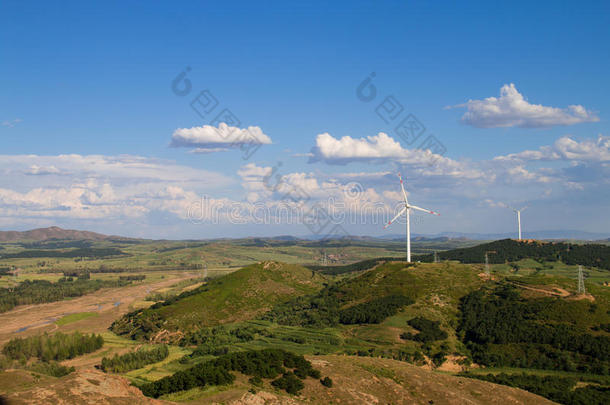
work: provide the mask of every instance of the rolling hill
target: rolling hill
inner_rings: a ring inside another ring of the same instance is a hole
[[[248,266],[218,279],[214,279],[202,286],[165,302],[158,303],[147,309],[130,313],[116,322],[112,327],[115,333],[142,338],[152,338],[162,331],[183,333],[205,327],[257,318],[277,304],[298,296],[312,293],[320,289],[326,278],[301,266],[268,261]]]
[[[7,242],[20,240],[41,241],[53,239],[70,240],[94,240],[96,241],[105,240],[112,237],[94,232],[75,230],[68,230],[53,226],[54,227],[41,228],[25,231],[0,231],[0,242]]]

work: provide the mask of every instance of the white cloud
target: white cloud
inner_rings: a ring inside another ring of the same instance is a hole
[[[599,135],[597,139],[590,138],[579,142],[567,136],[561,137],[552,146],[543,146],[536,150],[528,150],[504,156],[499,156],[494,159],[504,161],[534,161],[538,160],[549,161],[563,160],[567,161],[590,162],[610,162],[610,137],[606,137]]]
[[[36,165],[32,165],[25,173],[29,175],[45,175],[60,174],[60,171],[55,166],[51,166],[45,167]]]
[[[198,199],[196,190],[215,190],[230,184],[233,180],[221,174],[180,165],[173,162],[131,155],[112,156],[96,155],[70,155],[48,156],[26,155],[0,155],[0,171],[3,175],[0,185],[0,219],[13,217],[16,222],[23,218],[60,218],[93,219],[107,221],[122,218],[138,218],[157,210],[169,212],[185,218],[189,204]]]
[[[223,151],[233,148],[238,148],[244,145],[254,145],[271,144],[271,138],[262,132],[261,127],[253,126],[243,129],[229,126],[225,123],[220,123],[217,127],[206,125],[200,127],[184,128],[176,129],[173,134],[170,146],[175,147],[183,147],[194,148],[192,153],[207,153]]]
[[[2,126],[8,127],[12,128],[13,127],[19,123],[22,122],[22,119],[18,118],[11,121],[6,120],[1,123]]]
[[[481,128],[506,127],[515,127],[532,128],[549,127],[559,125],[571,125],[586,122],[600,121],[596,114],[580,105],[570,105],[565,108],[558,108],[529,103],[512,83],[502,86],[499,97],[490,97],[483,100],[472,100],[454,107],[464,107],[468,110],[462,117],[462,122],[466,124]]]
[[[316,139],[316,145],[312,150],[311,163],[320,161],[328,164],[341,165],[353,162],[366,162],[380,164],[385,164],[392,162],[409,167],[420,176],[445,176],[467,178],[478,178],[486,175],[467,163],[458,161],[433,153],[429,150],[417,149],[404,149],[396,140],[381,131],[376,135],[358,139],[347,136],[337,139],[327,133],[319,134]]]

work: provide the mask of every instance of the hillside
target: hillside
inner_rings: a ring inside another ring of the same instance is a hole
[[[162,330],[182,333],[191,331],[204,327],[252,319],[271,309],[274,305],[300,295],[309,294],[321,288],[324,281],[324,277],[301,266],[268,261],[248,266],[222,277],[212,280],[200,287],[165,302],[158,303],[147,309],[130,313],[113,324],[112,330],[116,333],[137,338],[152,338]]]
[[[344,279],[328,286],[315,294],[296,298],[286,303],[281,304],[265,315],[265,319],[288,325],[331,326],[346,322],[340,316],[351,308],[361,307],[372,310],[374,304],[385,297],[404,296],[415,302],[436,296],[452,302],[452,308],[457,309],[458,299],[483,284],[475,270],[469,266],[452,264],[407,264],[403,262],[385,262],[370,270],[353,277]]]
[[[524,259],[531,259],[545,261],[561,261],[567,264],[577,264],[610,270],[610,246],[598,244],[575,244],[560,242],[544,242],[533,240],[522,240],[504,239],[471,247],[448,250],[437,254],[441,260],[457,260],[463,263],[484,263],[486,252],[490,252],[488,256],[490,263],[498,263],[513,262]],[[417,259],[426,262],[433,262],[433,255],[417,256]]]
[[[25,231],[0,231],[0,242],[7,242],[20,240],[41,241],[52,239],[71,240],[93,240],[98,241],[108,239],[109,236],[93,232],[76,230],[68,230],[53,226],[54,227],[41,228]]]

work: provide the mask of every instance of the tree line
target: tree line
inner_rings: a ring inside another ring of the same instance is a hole
[[[320,378],[320,372],[312,367],[311,363],[301,356],[279,349],[263,349],[265,350],[239,352],[223,355],[215,359],[194,366],[188,369],[160,379],[139,387],[145,395],[156,398],[166,394],[210,385],[224,385],[233,383],[235,376],[229,372],[234,371],[261,379],[275,379],[271,384],[293,394],[297,394],[303,386],[301,381],[308,377]],[[277,375],[283,375],[276,379]],[[299,380],[298,384],[295,379]]]
[[[94,334],[83,334],[79,332],[75,332],[71,334],[65,334],[58,332],[52,335],[45,334],[23,338],[13,338],[2,348],[2,353],[12,360],[26,360],[31,358],[35,358],[47,362],[55,360],[60,361],[73,358],[83,354],[92,352],[102,347],[104,343],[102,336]]]
[[[114,357],[104,357],[101,362],[101,369],[106,372],[122,373],[141,368],[147,365],[161,361],[168,357],[169,353],[168,345],[160,345],[147,350],[139,350],[121,355],[115,354]]]
[[[455,260],[465,263],[485,263],[485,253],[489,251],[496,251],[488,256],[490,263],[499,264],[518,261],[527,258],[542,261],[561,261],[570,265],[582,265],[610,270],[610,246],[597,244],[575,244],[560,242],[535,242],[519,241],[511,239],[504,239],[467,248],[454,249],[438,253],[438,257],[443,260]],[[430,254],[417,257],[419,261],[426,262],[432,262],[435,258]]]
[[[68,298],[81,296],[96,291],[101,288],[108,287],[117,287],[129,284],[125,281],[103,280],[91,280],[83,279],[71,280],[65,277],[54,283],[46,280],[25,280],[15,287],[11,289],[5,288],[0,288],[0,313],[5,312],[19,305],[24,305],[35,304],[59,301]]]
[[[20,252],[12,253],[7,253],[0,255],[2,259],[25,258],[39,258],[43,257],[56,258],[75,258],[82,257],[101,258],[121,255],[125,255],[125,253],[119,249],[115,248],[78,248],[70,250],[50,250],[34,249],[24,250]]]
[[[496,375],[492,374],[483,375],[463,373],[462,376],[473,378],[513,387],[521,388],[549,399],[555,402],[568,405],[607,405],[610,401],[610,388],[593,385],[587,385],[583,387],[576,387],[577,382],[576,378],[555,376],[542,376],[530,374],[509,374],[501,373]]]
[[[338,275],[347,273],[352,272],[361,271],[370,269],[375,266],[381,262],[385,261],[389,261],[404,260],[393,257],[379,257],[381,258],[368,259],[353,263],[345,265],[326,266],[320,265],[311,265],[305,266],[311,270],[319,272],[326,275]]]

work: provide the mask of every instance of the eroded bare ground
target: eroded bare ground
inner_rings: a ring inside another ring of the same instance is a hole
[[[402,362],[386,359],[332,355],[330,356],[306,356],[321,372],[323,376],[330,376],[334,383],[331,389],[323,387],[317,380],[307,379],[306,386],[300,397],[287,397],[265,390],[256,394],[245,393],[239,398],[225,402],[236,405],[263,404],[299,404],[303,403],[328,404],[467,404],[551,404],[554,403],[538,396],[522,390],[477,380],[453,376],[427,370]],[[210,403],[216,399],[212,397],[201,401],[196,403]]]
[[[158,289],[168,287],[182,280],[198,276],[195,274],[184,272],[166,273],[166,279],[158,282],[137,284],[119,288],[106,288],[90,294],[64,301],[34,305],[20,306],[10,311],[0,314],[0,345],[15,337],[23,337],[48,331],[69,331],[77,329],[89,332],[105,332],[113,321],[125,313],[131,311],[130,307],[134,302],[143,300],[149,293]],[[81,321],[59,327],[53,322],[65,315],[80,312],[95,312],[99,315]]]
[[[94,370],[82,370],[60,379],[47,383],[41,383],[26,391],[10,394],[5,397],[4,401],[10,405],[27,404],[54,404],[63,405],[84,404],[117,405],[138,405],[143,404],[152,405],[166,403],[145,397],[137,388],[130,385],[128,381],[121,377],[110,375]],[[15,378],[26,378],[20,375],[20,371],[15,370]]]
[[[219,389],[213,389],[210,393],[187,403],[198,404],[266,405],[329,404],[434,404],[438,405],[485,404],[552,404],[552,402],[523,390],[476,380],[429,371],[403,362],[386,359],[330,355],[326,356],[306,356],[323,375],[331,377],[334,383],[332,388],[324,388],[317,379],[308,378],[305,382],[305,387],[299,396],[292,396],[273,389],[268,382],[254,393],[248,391],[251,387],[247,382],[247,376],[238,375],[234,385]],[[80,370],[67,377],[40,382],[28,390],[7,394],[6,399],[9,404],[153,404],[170,403],[144,397],[140,391],[130,386],[126,379],[118,376],[105,374],[95,370]],[[20,370],[13,373],[25,373]]]

